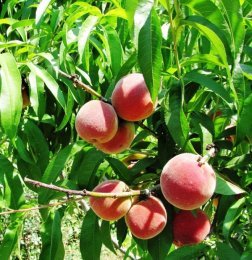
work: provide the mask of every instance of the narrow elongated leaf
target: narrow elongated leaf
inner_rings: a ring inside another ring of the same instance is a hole
[[[201,74],[196,71],[190,71],[185,75],[185,79],[195,82],[206,87],[217,95],[224,100],[227,104],[231,104],[232,102],[232,100],[228,91],[220,84],[213,80],[209,77],[205,75]]]
[[[21,82],[21,76],[15,60],[11,53],[0,54],[0,114],[1,126],[4,131],[9,138],[12,139],[16,136],[17,131],[20,120],[22,107]]]
[[[251,94],[246,98],[244,99],[243,104],[243,105],[239,114],[239,115],[237,123],[237,128],[236,141],[238,145],[244,138],[247,138],[251,144],[252,142],[252,115],[251,111],[252,103],[252,94]]]
[[[82,145],[79,143],[75,143],[74,145],[70,145],[61,150],[59,153],[54,156],[48,165],[44,173],[42,180],[42,182],[49,183],[55,182],[55,181],[65,166],[69,159],[82,149]],[[41,189],[41,191],[39,194],[39,199],[40,203],[45,203],[47,200],[50,194],[50,190]]]
[[[181,99],[181,93],[179,87],[180,86],[174,86],[170,91],[168,96],[166,97],[165,102],[165,121],[166,125],[168,128],[171,135],[176,143],[184,150],[189,152],[196,153],[189,139],[189,125],[186,118],[185,114],[182,108]]]
[[[216,187],[215,192],[216,193],[224,195],[231,195],[245,193],[245,190],[242,189],[238,186],[224,179],[219,175],[217,175],[217,183]]]
[[[86,44],[89,38],[90,33],[91,33],[93,28],[94,28],[97,23],[99,19],[99,17],[91,15],[90,15],[83,23],[78,36],[78,50],[80,58],[81,61],[84,53],[84,52]]]
[[[42,173],[44,172],[48,164],[49,160],[49,148],[44,136],[41,131],[31,120],[27,120],[24,125],[24,133],[26,134],[29,145],[32,152],[33,157],[37,166],[40,168]]]
[[[191,26],[195,28],[211,42],[214,48],[220,57],[222,62],[226,67],[228,63],[227,61],[227,57],[226,48],[228,48],[228,45],[226,40],[225,42],[225,37],[218,28],[209,22],[209,21],[202,17],[196,16],[191,16],[186,19],[182,20],[181,21],[181,25],[186,25]]]
[[[148,250],[153,259],[165,259],[172,245],[173,239],[172,234],[171,225],[167,224],[163,231],[157,236],[147,241]],[[168,216],[168,220],[170,217],[171,216]]]
[[[222,229],[224,237],[228,240],[229,238],[230,233],[232,232],[232,228],[238,219],[242,212],[244,204],[245,204],[245,198],[241,198],[232,205],[228,210],[225,216]]]
[[[1,242],[0,249],[0,258],[3,259],[11,259],[11,256],[16,247],[19,240],[20,235],[21,235],[24,216],[13,214],[10,218],[10,223],[7,228],[4,234],[3,239]]]
[[[40,259],[57,260],[63,260],[65,252],[63,243],[62,238],[61,226],[62,214],[61,210],[56,210],[58,211],[52,212],[50,213],[47,218],[42,227],[42,248],[40,256]]]
[[[217,242],[217,253],[218,259],[223,260],[229,259],[230,260],[235,260],[240,259],[240,255],[231,247],[228,244],[224,243]]]
[[[144,25],[150,14],[153,6],[154,4],[154,0],[139,0],[134,15],[134,41],[136,46],[138,46],[138,39],[139,33],[141,29]]]
[[[222,0],[221,2],[220,0],[220,5],[223,9],[223,13],[225,14],[225,18],[227,19],[227,23],[229,28],[229,33],[231,40],[231,47],[233,53],[234,59],[235,60],[238,58],[239,61],[239,56],[241,52],[243,47],[243,43],[245,35],[245,24],[243,20],[242,9],[239,0],[234,0],[231,2],[228,0]]]
[[[37,25],[41,20],[41,19],[44,15],[49,5],[52,0],[42,0],[39,4],[36,11],[36,19],[35,21]]]
[[[162,34],[159,19],[154,9],[150,13],[148,18],[143,26],[140,31],[138,41],[138,58],[139,64],[145,79],[146,83],[151,94],[152,100],[155,102],[160,88],[161,80],[162,55],[161,54]]]
[[[190,259],[195,259],[193,258],[199,256],[201,252],[203,252],[209,247],[205,244],[197,244],[199,245],[188,246],[184,246],[177,249],[168,254],[168,256],[164,259],[169,260],[173,260]]]
[[[44,83],[42,79],[36,76],[36,74],[31,72],[28,77],[29,81],[30,89],[30,99],[31,105],[39,119],[41,120],[45,112],[45,96]]]
[[[102,241],[103,243],[109,250],[115,254],[116,254],[116,253],[112,240],[111,235],[111,231],[113,230],[111,230],[109,221],[102,221],[101,228]]]
[[[66,105],[64,95],[56,81],[47,71],[39,66],[29,62],[27,65],[33,73],[43,81],[51,92],[57,101],[61,106],[65,111],[66,109]]]
[[[105,30],[106,36],[108,43],[109,50],[109,54],[111,66],[112,71],[113,75],[117,75],[121,67],[121,65],[123,54],[122,47],[120,41],[120,39],[116,31],[111,27],[106,27]]]
[[[80,237],[80,249],[82,257],[85,260],[95,260],[100,259],[100,255],[101,249],[102,244],[101,235],[98,223],[98,218],[94,213],[92,210],[89,210],[83,220]]]
[[[128,25],[129,29],[131,29],[134,23],[134,15],[137,7],[138,1],[139,0],[132,0],[130,1],[126,1],[125,6],[125,10],[127,15]]]

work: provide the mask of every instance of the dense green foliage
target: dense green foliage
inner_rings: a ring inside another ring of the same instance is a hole
[[[163,200],[168,211],[168,223],[164,231],[155,238],[145,241],[130,236],[123,220],[113,223],[99,220],[91,210],[87,211],[80,227],[80,251],[83,259],[99,259],[102,244],[115,253],[115,240],[118,247],[126,247],[125,259],[130,254],[143,259],[185,259],[197,257],[204,259],[252,259],[252,162],[251,146],[252,139],[252,0],[109,0],[105,1],[45,0],[0,0],[0,213],[52,203],[66,199],[65,194],[50,190],[27,185],[36,195],[34,200],[27,199],[27,188],[23,180],[26,176],[32,179],[72,189],[92,189],[103,179],[121,179],[132,188],[150,188],[158,184],[161,170],[168,159],[181,152],[190,152],[205,155],[206,144],[215,143],[219,149],[218,154],[209,160],[217,173],[217,186],[214,196],[203,208],[212,219],[211,233],[204,242],[195,246],[187,246],[176,249],[172,242],[171,224],[174,208]],[[136,137],[130,150],[117,155],[106,155],[78,138],[74,125],[76,113],[82,104],[96,97],[74,86],[73,82],[62,75],[61,71],[71,75],[76,74],[82,82],[92,87],[96,92],[109,99],[116,83],[121,77],[131,72],[142,72],[154,101],[158,96],[158,105],[154,114],[146,120],[138,124]],[[68,214],[74,214],[73,207],[81,207],[77,203],[68,203],[63,207],[49,207],[40,211],[40,234],[42,245],[40,249],[40,259],[64,259],[66,239],[62,234],[61,224]],[[0,259],[8,259],[12,256],[23,257],[19,247],[28,212],[10,214],[0,218]],[[22,89],[29,94],[30,105],[22,108]],[[127,168],[126,161],[137,161],[132,168]],[[158,191],[157,196],[163,199]]]

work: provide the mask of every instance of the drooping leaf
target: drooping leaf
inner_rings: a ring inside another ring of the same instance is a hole
[[[0,125],[8,137],[12,140],[16,135],[17,131],[20,120],[22,107],[21,82],[21,76],[18,68],[15,59],[12,54],[8,53],[0,54],[0,121]]]
[[[162,57],[161,53],[162,35],[160,22],[157,14],[153,9],[150,13],[148,18],[143,26],[140,31],[138,41],[138,59],[140,67],[149,90],[150,91],[153,102],[155,102],[160,89],[161,79]]]
[[[63,213],[61,209],[50,213],[45,221],[42,226],[42,248],[40,256],[40,259],[57,260],[63,260],[64,258],[65,253],[64,246],[62,238],[61,225],[62,217]]]
[[[171,135],[176,143],[184,150],[189,152],[196,153],[189,139],[189,125],[182,107],[181,100],[181,93],[179,87],[180,86],[174,86],[170,91],[168,96],[166,97],[164,106],[165,116],[165,121],[166,125],[168,128]]]
[[[217,242],[217,255],[220,260],[223,260],[228,259],[233,260],[240,259],[240,255],[238,254],[236,250],[235,250],[227,244],[222,242],[223,243]]]
[[[252,103],[252,94],[251,94],[243,100],[243,105],[239,114],[238,120],[237,122],[237,126],[236,143],[239,144],[245,138],[247,138],[251,144],[252,142],[252,115],[251,111]]]
[[[238,186],[226,180],[219,175],[217,175],[217,182],[215,192],[216,193],[224,195],[231,195],[245,193],[245,190],[244,190]]]
[[[66,109],[66,104],[64,95],[58,84],[54,78],[43,68],[30,62],[26,64],[27,65],[33,73],[43,81],[51,92],[57,101],[61,106],[65,111]]]
[[[109,221],[102,221],[101,227],[100,231],[101,229],[102,240],[103,244],[112,252],[115,254],[116,254],[116,253],[113,243],[111,235],[112,232]]]
[[[223,224],[222,230],[224,237],[228,240],[229,238],[230,233],[231,235],[232,229],[233,227],[236,222],[241,214],[245,203],[245,198],[242,198],[234,202],[228,210],[225,216]]]
[[[46,10],[50,4],[50,2],[53,0],[42,0],[39,4],[36,11],[36,24],[40,24],[39,23],[44,15],[46,11]]]
[[[185,246],[178,248],[170,253],[168,255],[165,259],[168,260],[173,260],[188,259],[192,259],[195,257],[199,256],[201,252],[203,252],[208,249],[208,246],[206,244],[200,243],[202,244],[199,244],[191,246]]]
[[[83,220],[83,223],[81,228],[80,241],[80,249],[82,257],[85,260],[95,260],[100,259],[100,255],[101,249],[102,244],[101,235],[98,223],[98,218],[92,210],[89,210]]]

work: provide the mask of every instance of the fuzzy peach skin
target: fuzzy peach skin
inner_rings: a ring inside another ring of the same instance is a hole
[[[119,122],[118,130],[115,136],[109,141],[105,143],[97,143],[95,144],[96,148],[108,154],[114,154],[119,153],[129,148],[134,138],[135,134],[135,128],[134,123],[130,122],[121,122],[120,124]]]
[[[167,222],[167,215],[166,210],[162,202],[158,198],[151,196],[145,200],[142,200],[133,205],[125,216],[125,220],[128,227],[132,234],[136,237],[142,239],[149,239],[154,237],[158,235],[164,228]]]
[[[145,82],[142,74],[138,73],[133,73],[127,75],[118,81],[112,94],[111,98],[112,104],[116,111],[119,117],[125,120],[130,121],[137,121],[145,119],[151,115],[154,111],[156,104],[153,103],[151,98],[150,93]]]
[[[172,226],[173,230],[173,243],[178,246],[189,245],[197,244],[203,241],[209,233],[210,232],[211,224],[209,219],[205,212],[199,209],[198,209],[194,212],[182,210],[177,213],[174,218]]]
[[[188,153],[182,153],[170,159],[164,167],[161,174],[160,181],[161,189],[164,196],[169,203],[178,208],[186,210],[190,210],[198,208],[209,200],[213,194],[215,190],[216,184],[216,176],[211,166],[207,163],[200,166],[198,162],[199,155]]]
[[[118,127],[118,118],[116,113],[113,107],[109,104],[99,100],[91,100],[83,105],[78,112],[76,118],[75,127],[78,134],[81,138],[90,143],[96,144],[97,142],[102,143],[107,142],[112,139],[115,135],[117,131]]]
[[[90,202],[90,206],[97,216],[101,218],[102,219],[109,221],[115,221],[121,218],[127,213],[131,206],[132,205],[132,201],[130,197],[120,198],[104,198],[90,197],[89,202]],[[101,183],[97,186],[95,187],[93,191],[97,192],[110,193],[118,193],[122,192],[129,191],[129,187],[123,182],[118,180],[109,180]]]

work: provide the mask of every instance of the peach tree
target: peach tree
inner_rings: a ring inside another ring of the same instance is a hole
[[[28,253],[23,250],[25,243],[24,234],[25,226],[33,211],[37,212],[39,228],[36,232],[40,240],[37,246],[37,259],[68,259],[68,253],[65,248],[70,235],[64,234],[63,221],[70,215],[77,215],[81,222],[78,229],[79,254],[84,259],[101,259],[102,248],[106,247],[113,254],[124,254],[124,259],[251,259],[252,255],[252,152],[252,25],[251,20],[252,0],[106,0],[102,1],[60,0],[0,0],[0,231],[0,259],[30,259]]]

